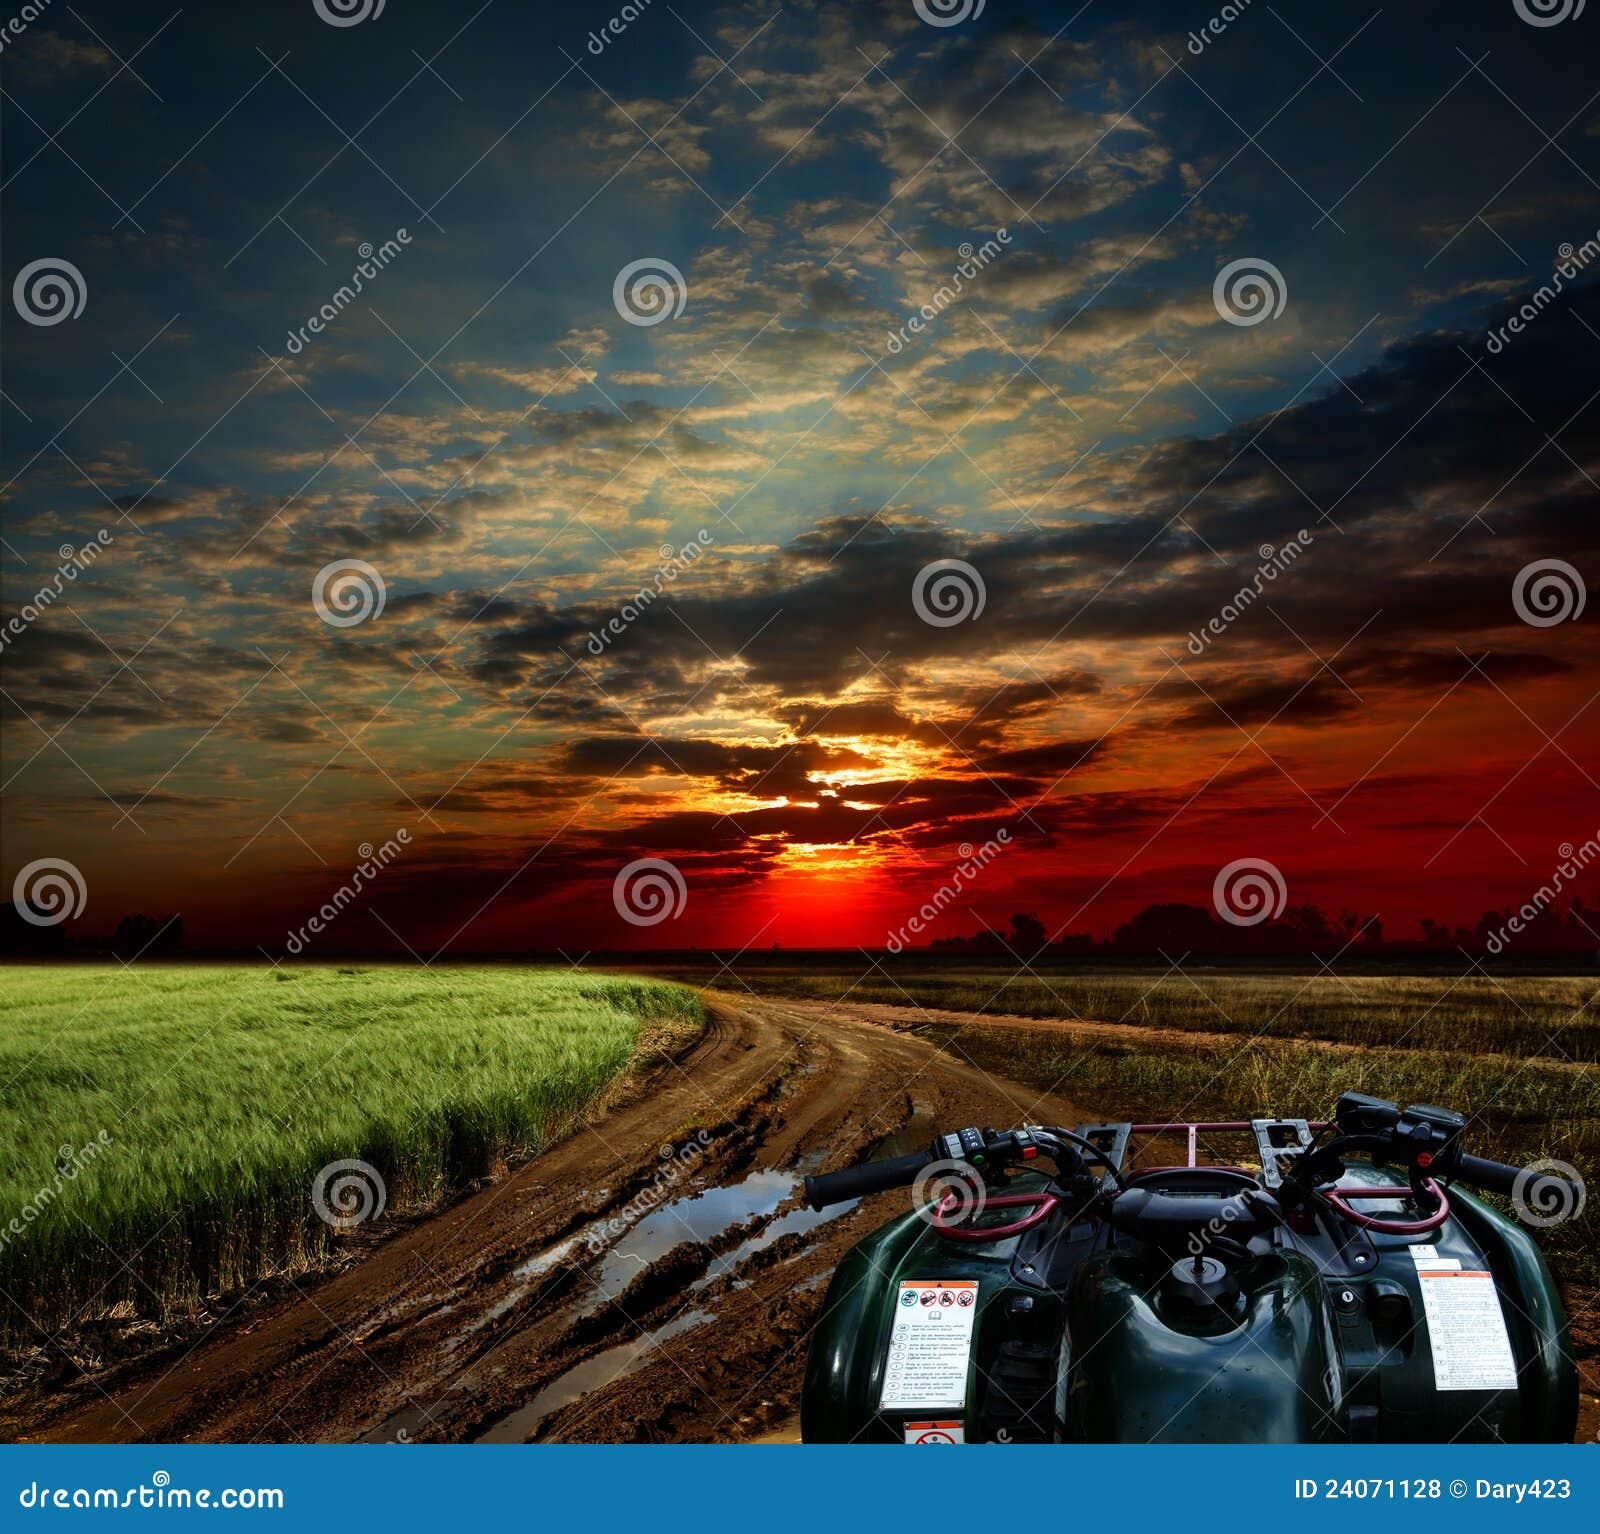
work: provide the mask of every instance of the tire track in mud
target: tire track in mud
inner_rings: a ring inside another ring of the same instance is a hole
[[[828,1275],[852,1242],[905,1206],[897,1193],[816,1214],[800,1204],[800,1176],[926,1143],[936,1125],[1075,1120],[1069,1105],[988,1074],[848,1006],[710,993],[711,1025],[683,1058],[662,1063],[646,1091],[510,1175],[378,1244],[357,1266],[264,1306],[181,1355],[121,1367],[51,1397],[27,1437],[81,1441],[745,1440],[781,1429],[796,1413],[807,1337],[821,1314]]]

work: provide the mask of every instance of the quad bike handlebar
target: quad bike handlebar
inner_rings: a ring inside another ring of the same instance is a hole
[[[805,1201],[813,1209],[819,1210],[825,1206],[913,1184],[918,1174],[935,1160],[930,1150],[896,1158],[865,1163],[839,1171],[804,1178]]]
[[[1054,1162],[1058,1173],[1069,1176],[1079,1174],[1086,1158],[1100,1163],[1109,1179],[1121,1187],[1123,1180],[1118,1170],[1100,1148],[1071,1131],[1056,1127],[1027,1126],[1007,1131],[965,1129],[937,1136],[927,1151],[871,1163],[804,1178],[805,1202],[814,1209],[901,1187],[913,1187],[924,1172],[933,1169],[979,1181],[1017,1162],[1030,1163],[1042,1155]],[[947,1190],[941,1185],[934,1189],[942,1197]]]
[[[1458,1144],[1466,1121],[1457,1113],[1422,1104],[1405,1108],[1364,1094],[1346,1093],[1326,1127],[1334,1135],[1296,1158],[1275,1192],[1263,1188],[1249,1172],[1217,1167],[1166,1168],[1124,1175],[1099,1146],[1069,1130],[1034,1125],[1002,1132],[972,1128],[938,1136],[926,1151],[805,1178],[805,1202],[814,1209],[926,1181],[933,1198],[927,1216],[938,1234],[954,1240],[988,1241],[1019,1233],[1049,1217],[1073,1183],[1113,1227],[1159,1248],[1181,1247],[1198,1228],[1226,1241],[1247,1241],[1284,1221],[1286,1209],[1299,1205],[1317,1206],[1346,1223],[1387,1234],[1413,1236],[1437,1230],[1450,1215],[1448,1185],[1454,1181],[1509,1197],[1531,1180],[1558,1181],[1526,1169],[1465,1153]],[[1343,1155],[1354,1151],[1407,1172],[1410,1188],[1368,1183],[1342,1184]],[[1005,1192],[1005,1171],[1042,1157],[1054,1163],[1056,1176],[1046,1192]],[[1412,1211],[1371,1215],[1354,1207],[1357,1202],[1409,1197]],[[1010,1221],[976,1223],[978,1209],[1028,1209]],[[1087,1163],[1098,1162],[1104,1175],[1096,1181]],[[977,1191],[975,1200],[960,1196],[963,1184]]]

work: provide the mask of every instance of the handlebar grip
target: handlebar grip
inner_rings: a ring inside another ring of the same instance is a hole
[[[1511,1197],[1518,1180],[1524,1177],[1524,1169],[1462,1152],[1457,1158],[1452,1174],[1458,1180],[1466,1182],[1478,1188]],[[1542,1176],[1535,1174],[1537,1181],[1547,1180]],[[1561,1179],[1547,1179],[1557,1183]]]
[[[804,1178],[805,1202],[813,1209],[820,1209],[828,1205],[903,1186],[911,1186],[919,1172],[933,1160],[931,1153],[925,1151],[898,1158],[865,1163],[839,1171]]]

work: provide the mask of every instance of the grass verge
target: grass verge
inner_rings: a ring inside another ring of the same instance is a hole
[[[268,1273],[305,1271],[324,1261],[336,1234],[315,1211],[311,1193],[321,1170],[340,1160],[364,1161],[377,1171],[389,1213],[422,1208],[513,1158],[537,1153],[599,1109],[641,1046],[684,1041],[704,1025],[702,1002],[682,986],[647,979],[508,968],[415,969],[306,967],[283,970],[221,965],[172,967],[7,967],[0,1003],[0,1337],[17,1339],[129,1306],[139,1316],[164,1317]]]

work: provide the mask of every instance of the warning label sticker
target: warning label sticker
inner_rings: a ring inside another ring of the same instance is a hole
[[[905,1444],[964,1444],[964,1425],[961,1419],[948,1420],[905,1422]]]
[[[1493,1277],[1488,1271],[1462,1269],[1457,1260],[1425,1257],[1412,1248],[1422,1293],[1437,1390],[1513,1390],[1517,1383],[1515,1361]]]
[[[954,1410],[965,1406],[969,1357],[979,1284],[974,1280],[927,1280],[901,1282],[889,1345],[880,1404],[883,1410]],[[945,1424],[923,1425],[943,1431]],[[958,1437],[928,1441],[962,1441]]]
[[[1440,1270],[1459,1270],[1461,1266],[1460,1261],[1454,1258],[1439,1258],[1436,1246],[1424,1244],[1412,1244],[1409,1249],[1417,1269]]]

